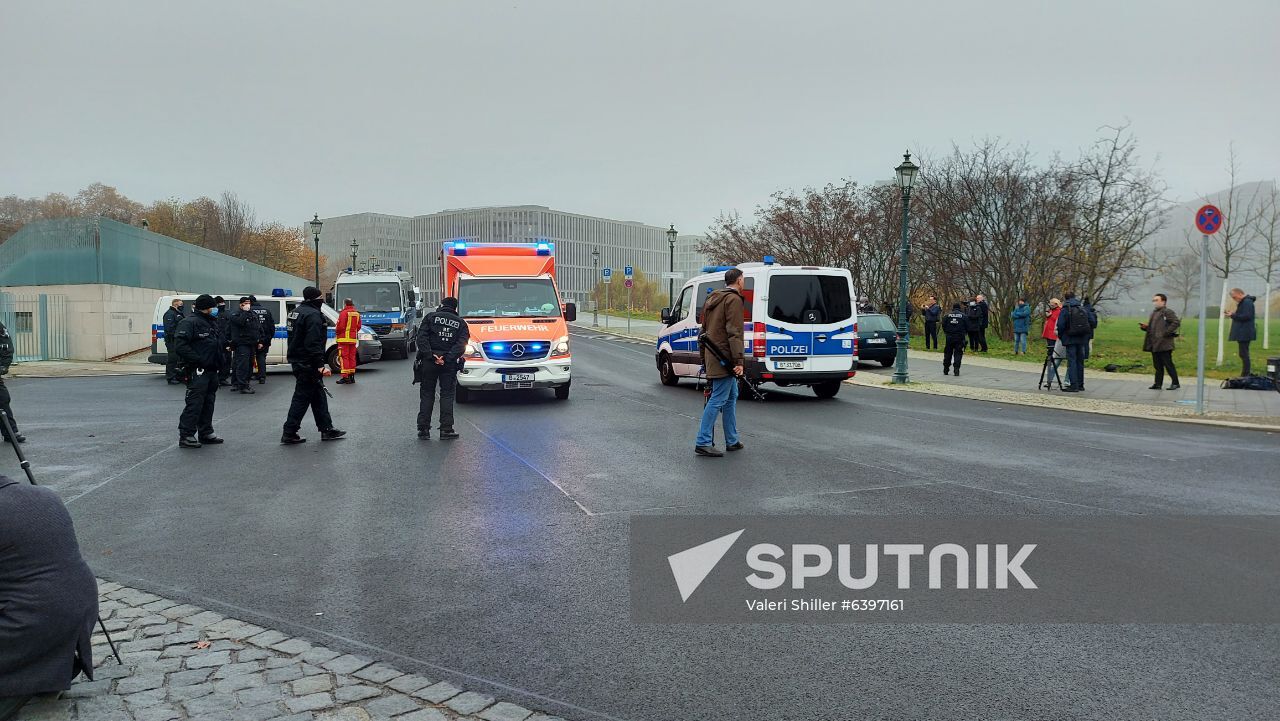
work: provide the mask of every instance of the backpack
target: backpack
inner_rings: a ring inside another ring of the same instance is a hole
[[[1264,390],[1278,390],[1274,380],[1270,377],[1264,376],[1251,375],[1249,376],[1241,377],[1224,380],[1221,387],[1225,389]]]
[[[1074,337],[1085,336],[1089,334],[1093,327],[1090,321],[1089,314],[1082,306],[1077,305],[1067,306],[1068,319],[1066,331],[1066,335]]]

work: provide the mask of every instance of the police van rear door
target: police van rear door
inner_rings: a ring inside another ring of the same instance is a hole
[[[774,271],[768,275],[768,294],[765,300],[766,316],[766,365],[772,372],[825,372],[848,371],[852,366],[853,342],[853,313],[851,279],[847,271],[832,269],[798,268]]]

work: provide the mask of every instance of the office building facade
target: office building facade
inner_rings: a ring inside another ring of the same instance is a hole
[[[376,254],[382,267],[402,266],[411,273],[429,303],[439,302],[439,258],[445,242],[526,242],[549,241],[556,245],[557,280],[565,300],[577,303],[585,310],[602,268],[613,268],[620,289],[623,270],[628,264],[656,281],[668,270],[670,259],[666,227],[580,215],[534,205],[486,207],[450,210],[410,218],[367,213],[324,219],[320,252],[331,260],[355,239],[360,245],[359,258],[363,261]],[[697,274],[708,261],[696,249],[703,239],[701,235],[679,234],[675,249],[675,268],[683,280]],[[599,264],[593,265],[592,250],[600,251]],[[350,265],[349,250],[341,268]],[[365,253],[366,243],[378,251]]]

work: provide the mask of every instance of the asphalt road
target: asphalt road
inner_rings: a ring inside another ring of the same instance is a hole
[[[216,429],[229,443],[192,452],[175,448],[182,391],[153,376],[11,381],[37,477],[70,502],[85,555],[100,575],[220,610],[516,700],[554,709],[571,718],[669,719],[1272,718],[1280,706],[1280,629],[1274,626],[900,625],[643,625],[631,623],[628,602],[628,516],[639,511],[691,514],[971,514],[1280,513],[1279,445],[1274,434],[1132,420],[854,387],[825,402],[804,391],[775,393],[767,404],[743,403],[738,414],[747,451],[717,460],[694,458],[691,444],[702,395],[689,386],[661,387],[647,346],[575,334],[575,386],[566,403],[547,393],[489,396],[459,409],[460,441],[415,439],[416,392],[405,361],[385,361],[362,371],[356,387],[332,387],[334,418],[351,437],[324,445],[306,424],[307,445],[283,448],[277,441],[292,385],[288,374],[273,374],[256,396],[219,395]],[[16,463],[5,457],[0,472],[16,475]]]

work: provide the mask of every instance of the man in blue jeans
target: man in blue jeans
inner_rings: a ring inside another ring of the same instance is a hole
[[[1065,348],[1068,362],[1068,374],[1069,384],[1061,390],[1065,392],[1080,392],[1084,390],[1084,363],[1088,341],[1097,323],[1096,318],[1082,304],[1072,291],[1064,295],[1065,302],[1057,322],[1057,333]]]
[[[701,348],[702,362],[712,391],[704,409],[694,451],[699,456],[720,457],[725,454],[713,445],[714,427],[717,416],[722,416],[727,451],[743,450],[744,446],[739,440],[736,424],[736,401],[738,397],[738,380],[744,372],[744,300],[742,294],[744,283],[742,270],[731,268],[725,272],[725,286],[711,294],[704,303],[702,331],[707,341],[717,349],[718,353],[705,347]]]

